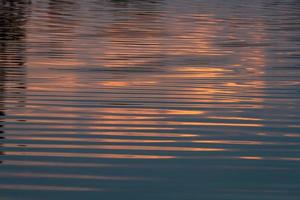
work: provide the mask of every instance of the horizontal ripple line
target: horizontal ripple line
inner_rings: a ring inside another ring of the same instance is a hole
[[[65,191],[80,192],[103,191],[105,190],[97,188],[79,187],[70,187],[62,186],[44,185],[35,185],[23,184],[25,185],[15,184],[12,185],[8,184],[0,184],[0,190],[12,190],[16,191],[23,190],[38,191],[36,190],[43,191]]]
[[[37,173],[27,172],[29,173],[21,172],[0,172],[0,177],[9,177],[24,178],[28,178],[32,179],[33,178],[44,178],[63,179],[73,179],[100,180],[106,180],[119,181],[123,181],[121,180],[127,181],[132,180],[130,181],[136,180],[134,181],[141,180],[154,180],[151,178],[152,179],[147,178],[131,177],[126,177],[106,176],[91,175],[77,174],[66,174],[68,173],[60,174],[49,174]]]
[[[219,148],[210,148],[184,147],[180,147],[160,146],[142,146],[116,145],[70,145],[62,144],[64,145],[54,144],[28,144],[20,146],[18,146],[11,144],[4,144],[3,147],[17,147],[29,149],[33,148],[46,149],[97,149],[118,150],[133,150],[154,151],[179,151],[204,152],[214,152],[229,151],[229,149]]]
[[[6,151],[5,154],[7,156],[19,156],[23,157],[25,156],[44,157],[62,157],[81,158],[98,158],[117,159],[172,159],[176,158],[176,156],[172,156],[152,155],[132,154],[111,154],[91,153],[77,153],[57,152],[37,152],[19,151],[21,152],[15,151]]]

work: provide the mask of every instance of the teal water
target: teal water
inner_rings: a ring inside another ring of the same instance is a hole
[[[250,2],[234,0],[223,1],[211,0],[61,0],[23,0],[15,1],[1,0],[0,8],[0,200],[105,199],[190,200],[298,200],[300,195],[300,2],[296,0],[254,0]]]

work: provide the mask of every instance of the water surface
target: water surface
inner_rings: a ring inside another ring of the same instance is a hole
[[[295,0],[255,0],[250,3],[234,0],[223,1],[211,0],[97,0],[59,0],[7,1],[0,1],[0,200],[81,199],[133,199],[166,200],[170,199],[243,200],[253,199],[266,200],[297,200],[300,194],[300,20],[300,2]]]

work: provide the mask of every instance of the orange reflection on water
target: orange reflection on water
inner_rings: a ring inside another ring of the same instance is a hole
[[[67,137],[63,137],[59,136],[55,137],[41,137],[21,136],[9,136],[6,138],[14,140],[24,140],[43,141],[70,141],[93,142],[97,142],[106,143],[104,142],[113,143],[174,143],[178,141],[176,140],[170,140],[162,139],[158,140],[150,139],[116,139],[88,138],[83,138]],[[131,134],[129,133],[124,133],[124,137],[126,134],[127,136]],[[144,137],[149,135],[144,134],[146,135],[141,135]],[[134,136],[138,136],[136,135],[131,135]],[[12,145],[7,145],[10,146]],[[151,136],[152,136],[151,134],[150,135]]]
[[[8,151],[4,154],[6,155],[19,156],[25,156],[44,157],[64,157],[83,158],[98,158],[117,159],[174,159],[177,157],[175,156],[171,156],[153,155],[148,155],[128,154],[111,154],[91,153],[74,153],[46,152],[28,152],[24,151],[20,152],[12,151]]]
[[[164,114],[177,115],[202,115],[206,113],[205,111],[193,110],[175,110],[169,109],[165,111]]]
[[[248,123],[250,124],[242,123],[230,123],[214,122],[168,122],[168,124],[177,125],[183,125],[200,126],[231,126],[235,127],[233,126],[240,127],[262,127],[265,125],[261,124],[257,124],[251,123],[253,124]]]
[[[223,116],[210,116],[206,118],[213,119],[220,119],[231,120],[235,120],[250,121],[262,121],[262,120],[261,118],[257,118],[241,117],[237,117],[233,116],[235,117]]]
[[[33,148],[54,149],[97,149],[118,150],[133,150],[154,151],[180,151],[201,152],[213,152],[228,151],[228,149],[220,148],[211,148],[185,147],[181,147],[161,146],[144,146],[138,145],[140,146],[126,145],[90,145],[92,144],[86,145],[69,145],[65,144],[61,145],[57,144],[40,144],[42,145],[35,144],[26,145],[27,150],[28,149]],[[5,144],[5,147],[16,147],[15,145]]]
[[[264,158],[263,157],[255,156],[240,156],[242,157],[237,157],[241,159],[252,160],[263,160]]]
[[[81,60],[75,58],[69,59],[62,59],[64,60],[56,59],[48,59],[44,58],[42,59],[31,61],[32,66],[48,66],[49,68],[66,67],[70,67],[81,66],[85,64],[85,62],[79,61]]]
[[[32,95],[26,115],[36,117],[28,121],[29,130],[42,124],[49,129],[47,137],[7,136],[15,140],[98,142],[147,144],[155,142],[157,146],[131,145],[30,145],[26,148],[93,149],[159,151],[223,152],[230,150],[223,148],[176,147],[157,145],[161,143],[174,143],[180,141],[175,139],[164,140],[160,138],[195,138],[202,135],[192,133],[199,128],[233,128],[264,127],[263,119],[247,116],[248,110],[261,109],[265,100],[262,94],[265,84],[262,76],[266,62],[265,49],[259,44],[265,40],[263,21],[256,21],[253,27],[245,29],[237,29],[238,26],[234,20],[229,25],[232,31],[226,32],[227,27],[213,14],[189,14],[183,17],[166,12],[167,23],[161,24],[155,23],[162,17],[154,12],[146,15],[127,13],[131,18],[121,22],[118,17],[124,17],[124,13],[114,13],[109,23],[102,27],[98,34],[86,31],[93,37],[80,37],[72,27],[77,25],[72,23],[66,31],[73,40],[65,40],[66,44],[55,43],[48,48],[53,51],[60,49],[64,54],[56,54],[57,59],[43,57],[28,59],[28,64],[35,70],[29,70],[30,77],[39,77],[40,73],[49,74],[50,81],[33,82],[29,84],[28,91]],[[176,158],[176,156],[111,154],[53,153],[53,156],[111,158],[162,159]],[[186,142],[213,144],[264,145],[272,143],[242,140],[219,140],[194,140]],[[63,137],[59,134],[72,134],[107,137],[139,137],[130,139],[114,138],[83,138]],[[31,29],[28,34],[30,43],[41,42],[42,37]],[[55,40],[63,36],[49,32],[44,34]],[[39,52],[39,47],[29,47],[29,52]],[[38,152],[25,152],[29,155],[38,156]],[[41,91],[45,97],[34,97]],[[51,156],[46,152],[40,152],[42,156]],[[59,19],[51,18],[55,21]]]
[[[300,161],[300,158],[294,157],[268,157],[252,156],[240,156],[242,157],[237,157],[241,159],[252,160],[265,160],[280,161]]]
[[[183,134],[177,133],[169,133],[149,132],[144,132],[146,133],[141,132],[127,131],[129,132],[107,131],[103,131],[99,132],[93,131],[89,131],[85,133],[86,135],[99,136],[126,136],[139,137],[137,136],[146,137],[153,137],[172,138],[185,138],[199,137],[199,135],[198,134],[194,134],[182,133]],[[42,133],[36,132],[31,134],[36,135],[42,134],[40,135],[46,134],[50,134],[54,136],[58,136],[62,134],[67,134],[65,135],[74,134],[74,130],[64,130],[64,132],[63,133],[55,131],[47,130],[49,131],[43,131]],[[42,139],[46,137],[40,137],[20,136],[16,137],[9,135],[11,136],[6,136],[12,139],[19,139],[26,140],[26,138],[32,139],[35,140],[39,140],[37,139],[44,140]],[[49,141],[51,139],[55,140],[57,138],[53,137],[48,137]]]
[[[249,141],[233,140],[194,140],[192,141],[196,143],[200,143],[217,144],[232,144],[237,145],[235,144],[240,145],[264,145],[273,144],[277,144],[279,143],[271,142],[255,141]]]
[[[128,86],[130,84],[128,82],[120,81],[108,81],[106,82],[102,82],[101,85],[105,86],[120,87]]]

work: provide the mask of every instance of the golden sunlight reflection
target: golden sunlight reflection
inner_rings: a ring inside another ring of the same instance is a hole
[[[240,159],[253,160],[263,160],[264,158],[263,157],[253,156],[243,156],[239,157]]]
[[[26,145],[26,149],[34,148],[49,149],[53,148],[54,149],[97,149],[118,150],[134,150],[155,151],[194,151],[205,152],[224,151],[228,151],[228,149],[220,148],[207,148],[187,147],[181,147],[161,146],[144,146],[138,145],[140,146],[124,145],[89,145],[91,144],[84,146],[86,145],[56,145],[40,144],[42,145],[34,144],[29,144],[31,145]],[[5,147],[16,147],[16,145],[14,145],[6,144]]]
[[[31,156],[38,157],[42,156],[49,157],[64,157],[69,158],[67,157],[80,158],[101,158],[120,159],[174,159],[177,157],[175,156],[170,156],[156,155],[152,155],[124,154],[111,154],[91,153],[73,153],[53,152],[28,152],[24,151],[20,152],[13,151],[9,151],[5,153],[7,154],[5,155],[20,156]]]
[[[0,0],[0,193],[4,192],[4,198],[13,200],[24,195],[24,199],[47,197],[48,191],[61,191],[48,198],[65,197],[73,200],[94,197],[117,199],[168,199],[175,196],[179,199],[252,199],[272,199],[273,195],[258,188],[269,187],[271,192],[283,188],[287,195],[275,196],[287,200],[299,196],[299,191],[293,192],[298,178],[300,146],[299,118],[299,29],[297,24],[299,5],[296,1],[256,1],[249,3],[234,1],[223,2],[190,0],[186,2],[179,0],[124,1],[110,0],[101,1],[89,0],[78,1],[64,0],[26,0],[16,1]],[[232,188],[236,188],[254,187],[252,196],[242,193],[232,193]],[[88,196],[75,195],[87,192]],[[116,191],[112,197],[109,191]],[[221,187],[225,192],[217,192]]]

